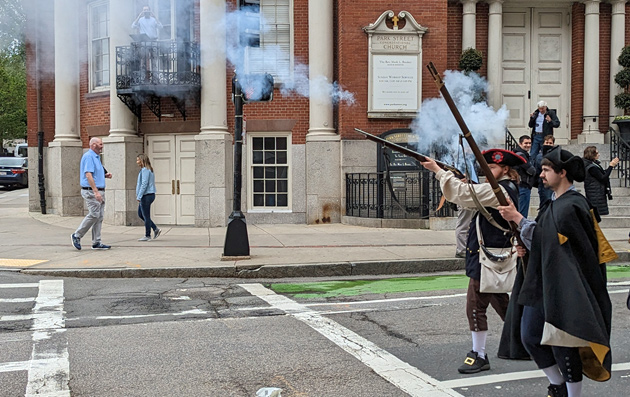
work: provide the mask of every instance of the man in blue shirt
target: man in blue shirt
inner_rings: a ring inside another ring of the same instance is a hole
[[[104,216],[105,198],[105,178],[112,178],[112,174],[107,172],[102,165],[100,159],[100,154],[103,147],[103,143],[101,139],[95,137],[90,140],[90,148],[82,157],[80,165],[80,176],[81,194],[84,199],[89,212],[85,217],[76,231],[71,236],[71,240],[73,245],[77,250],[81,250],[80,240],[92,227],[92,249],[97,250],[105,250],[112,247],[101,242],[101,227]]]

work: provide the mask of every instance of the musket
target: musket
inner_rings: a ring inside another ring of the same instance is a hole
[[[388,147],[393,150],[406,155],[415,159],[421,162],[427,161],[427,157],[417,152],[412,150],[369,133],[355,127],[355,131],[367,137],[368,139],[381,144],[386,147]],[[465,175],[459,170],[453,166],[439,161],[435,161],[438,166],[443,169],[447,171],[451,171],[456,177],[460,179],[464,179]]]
[[[489,183],[501,206],[508,206],[509,204],[498,183],[490,169],[478,146],[455,104],[451,96],[433,63],[430,61],[427,67],[436,84],[457,122],[465,138]],[[517,224],[510,220],[510,229],[521,247],[525,247],[520,237]]]

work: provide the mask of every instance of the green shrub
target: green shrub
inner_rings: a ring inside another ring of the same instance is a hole
[[[468,48],[462,52],[459,62],[459,68],[465,72],[473,72],[478,70],[482,67],[483,60],[481,51],[472,48]]]
[[[622,49],[620,56],[618,58],[618,63],[624,68],[616,74],[614,78],[615,82],[624,90],[624,92],[617,94],[614,99],[615,107],[623,110],[626,115],[630,110],[630,46],[627,46]]]

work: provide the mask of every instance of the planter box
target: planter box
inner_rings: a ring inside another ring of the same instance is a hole
[[[624,119],[622,120],[615,120],[611,123],[615,124],[619,127],[620,135],[623,140],[630,144],[630,119]]]

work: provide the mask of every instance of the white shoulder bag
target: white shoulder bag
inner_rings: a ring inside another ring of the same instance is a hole
[[[483,238],[479,224],[479,214],[476,219],[476,228],[480,247],[479,252],[479,260],[481,265],[480,284],[480,292],[485,293],[504,293],[511,292],[517,272],[517,263],[518,257],[516,248],[513,244],[509,249],[505,248],[489,248],[484,245]],[[500,252],[492,252],[494,251],[500,250]]]

